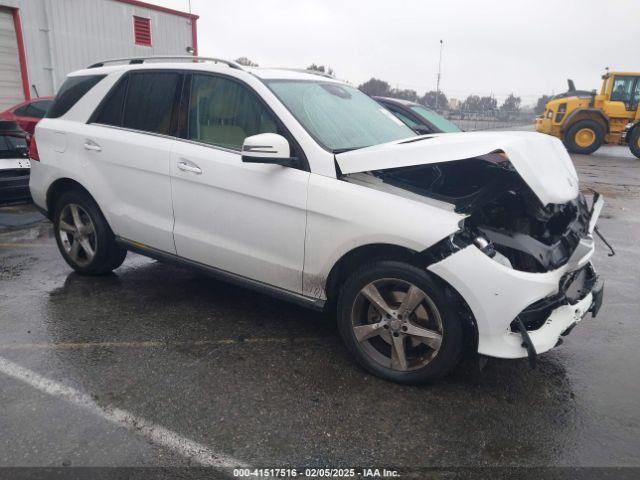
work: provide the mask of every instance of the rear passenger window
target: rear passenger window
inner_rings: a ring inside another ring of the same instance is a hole
[[[240,150],[246,137],[261,133],[279,133],[277,125],[272,115],[249,89],[237,82],[225,78],[208,75],[194,74],[192,83],[189,113],[188,139],[236,150]]]
[[[146,72],[131,74],[129,77],[124,109],[122,126],[126,128],[168,135],[172,133],[172,116],[175,106],[177,107],[179,99],[179,88],[181,84],[182,74],[178,72]]]
[[[124,106],[124,102],[126,95],[128,83],[128,77],[125,77],[117,84],[115,88],[111,90],[105,99],[98,113],[92,121],[93,122],[107,125],[118,126],[122,126]]]
[[[95,85],[107,75],[89,75],[87,76],[80,76],[68,77],[60,89],[51,107],[48,111],[46,117],[49,118],[58,118],[66,113]]]

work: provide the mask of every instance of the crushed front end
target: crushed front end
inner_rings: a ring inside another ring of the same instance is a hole
[[[503,151],[471,159],[387,170],[373,173],[387,184],[455,206],[455,212],[467,215],[459,232],[444,241],[436,248],[427,268],[451,285],[464,299],[472,312],[478,331],[478,352],[484,355],[503,358],[529,357],[533,363],[537,354],[550,350],[589,312],[596,316],[602,303],[603,281],[599,279],[591,262],[594,249],[594,228],[603,205],[603,199],[596,193],[591,203],[581,194],[564,203],[544,205],[511,164]]]

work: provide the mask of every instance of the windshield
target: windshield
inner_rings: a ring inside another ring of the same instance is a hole
[[[451,122],[438,114],[420,105],[416,105],[410,107],[412,111],[436,127],[443,132],[448,133],[456,132],[460,132],[462,130]]]
[[[413,137],[415,133],[385,108],[357,89],[346,85],[319,81],[273,80],[267,82],[269,87],[307,131],[325,148],[334,152],[346,151],[406,138]]]

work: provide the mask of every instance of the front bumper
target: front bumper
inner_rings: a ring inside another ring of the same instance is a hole
[[[527,309],[549,298],[556,298],[562,294],[562,282],[568,274],[591,267],[589,262],[593,252],[593,240],[587,237],[584,249],[577,249],[576,253],[568,263],[553,271],[542,273],[532,273],[515,270],[499,263],[471,245],[428,267],[428,269],[443,279],[459,292],[469,306],[475,318],[478,331],[478,353],[497,358],[524,358],[530,354],[520,332],[514,330],[512,324]],[[527,332],[536,354],[546,352],[555,346],[562,334],[566,332],[589,311],[596,313],[602,301],[602,283],[597,281],[585,287],[573,304],[571,299],[553,306],[540,324],[527,326]]]

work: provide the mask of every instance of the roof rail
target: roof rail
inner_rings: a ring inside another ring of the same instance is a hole
[[[328,73],[322,72],[315,70],[306,69],[290,68],[280,68],[280,70],[292,71],[293,72],[304,73],[321,76],[327,78],[335,79],[336,78],[332,75]]]
[[[117,63],[142,64],[151,61],[156,61],[171,60],[197,62],[206,62],[223,63],[234,69],[244,70],[244,68],[239,64],[233,61],[218,58],[210,57],[190,56],[186,55],[178,56],[169,55],[165,56],[134,57],[126,58],[118,58],[105,60],[91,65],[86,68],[96,68],[105,66],[107,64]]]

